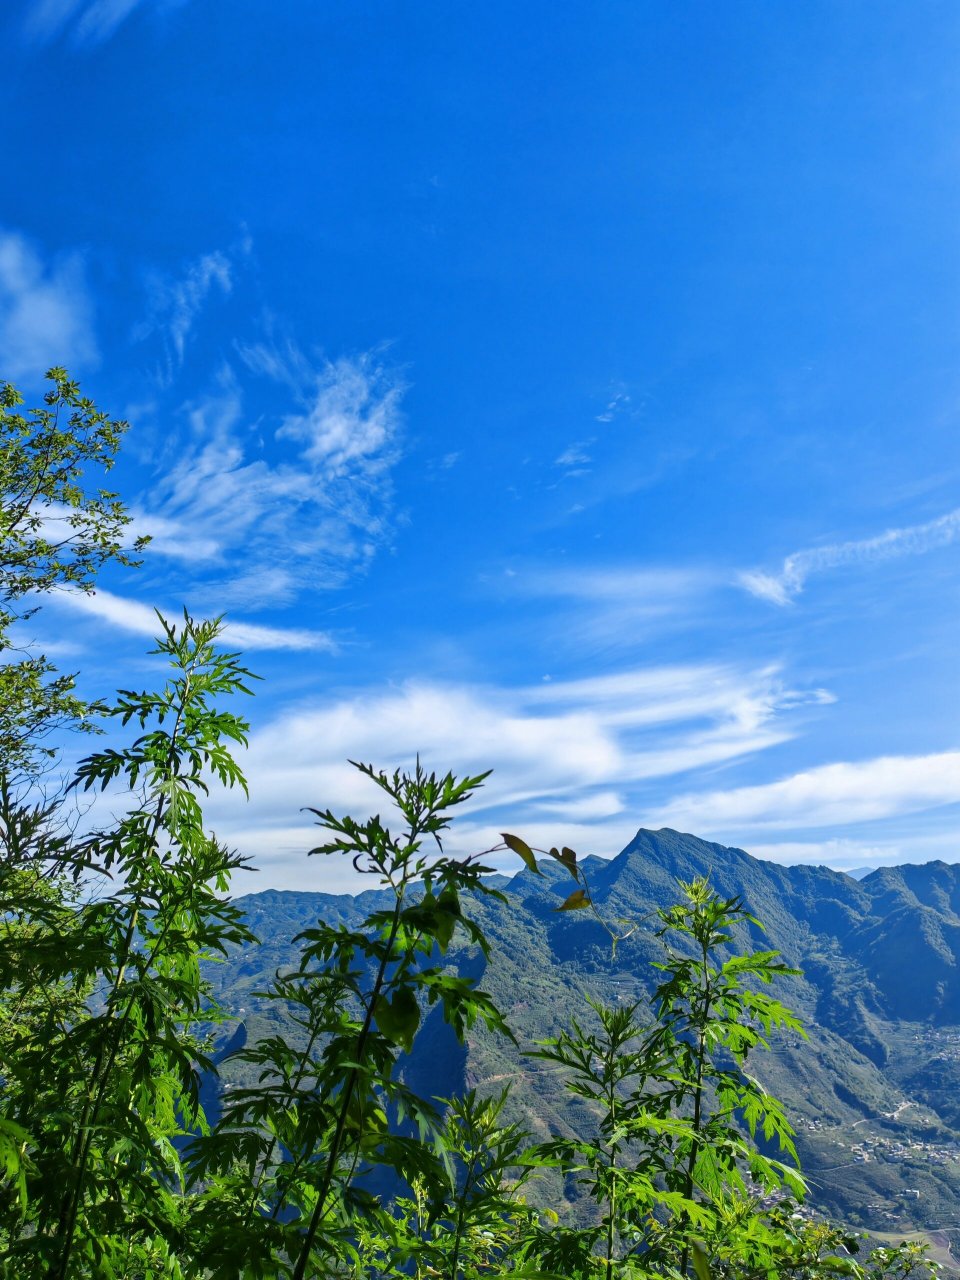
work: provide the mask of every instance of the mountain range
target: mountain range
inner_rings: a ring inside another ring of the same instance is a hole
[[[803,976],[783,979],[778,997],[801,1015],[810,1039],[790,1034],[752,1061],[749,1069],[783,1100],[798,1131],[798,1146],[813,1208],[850,1224],[886,1231],[948,1230],[960,1223],[960,866],[940,862],[875,869],[859,880],[824,867],[786,866],[758,860],[748,853],[666,829],[640,832],[613,860],[589,857],[582,862],[594,904],[607,920],[622,921],[625,936],[614,950],[602,924],[587,912],[557,912],[571,885],[565,869],[552,863],[496,880],[507,901],[477,900],[473,913],[492,943],[489,963],[476,948],[454,948],[452,962],[477,978],[507,1016],[521,1049],[483,1030],[471,1032],[465,1048],[457,1045],[436,1009],[425,1018],[414,1053],[403,1068],[409,1083],[427,1096],[449,1096],[471,1086],[490,1092],[511,1084],[510,1109],[539,1140],[593,1123],[585,1104],[565,1091],[561,1079],[521,1053],[539,1039],[557,1034],[572,1016],[588,1020],[587,995],[607,1001],[646,1001],[659,978],[653,964],[662,957],[655,910],[676,902],[679,882],[706,875],[719,894],[739,897],[765,927],[747,926],[736,949],[776,948]],[[321,917],[353,926],[393,899],[381,890],[350,895],[268,890],[239,900],[263,945],[234,953],[208,971],[216,993],[240,1019],[223,1050],[282,1027],[295,1040],[282,1007],[256,998],[276,971],[293,967],[297,953],[292,938]],[[575,1185],[551,1188],[573,1213],[586,1212]],[[222,1073],[227,1085],[244,1077],[224,1051]]]

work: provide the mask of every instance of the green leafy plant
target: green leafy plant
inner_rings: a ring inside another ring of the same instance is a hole
[[[457,929],[486,955],[486,939],[463,905],[469,894],[503,897],[486,884],[482,854],[457,860],[443,853],[442,836],[454,810],[484,779],[429,775],[418,763],[414,773],[387,775],[366,764],[357,766],[387,797],[403,822],[397,835],[376,816],[362,822],[311,809],[330,838],[311,853],[344,855],[393,894],[393,908],[373,912],[359,930],[322,922],[303,932],[299,968],[279,975],[265,997],[286,1004],[300,1030],[301,1048],[278,1035],[243,1049],[235,1057],[259,1069],[260,1084],[232,1091],[216,1132],[194,1144],[194,1181],[207,1186],[207,1222],[216,1223],[205,1263],[215,1276],[235,1274],[241,1256],[250,1275],[271,1276],[275,1258],[287,1259],[288,1274],[300,1280],[349,1257],[358,1217],[373,1209],[362,1183],[371,1169],[386,1168],[406,1183],[441,1184],[447,1159],[435,1104],[414,1094],[397,1073],[400,1057],[412,1051],[424,1010],[436,1004],[460,1041],[477,1020],[506,1036],[510,1034],[498,1010],[473,979],[456,974],[443,960]],[[227,1212],[221,1191],[229,1186]]]
[[[761,926],[737,898],[723,899],[704,878],[680,885],[681,901],[658,914],[667,956],[657,967],[662,975],[646,1019],[640,1004],[609,1007],[592,1000],[593,1029],[574,1018],[568,1031],[541,1044],[531,1056],[558,1066],[567,1076],[567,1086],[595,1109],[596,1130],[538,1145],[534,1158],[582,1181],[599,1207],[597,1223],[579,1228],[558,1220],[550,1229],[537,1221],[518,1247],[523,1259],[570,1277],[695,1277],[699,1280],[771,1280],[776,1277],[816,1280],[843,1275],[862,1280],[935,1275],[936,1267],[916,1245],[871,1250],[859,1261],[863,1243],[854,1235],[796,1214],[796,1200],[805,1190],[797,1165],[792,1129],[780,1104],[746,1070],[748,1059],[777,1029],[804,1035],[797,1017],[764,989],[775,980],[795,973],[772,950],[731,955],[739,925]],[[786,1160],[776,1159],[756,1146],[761,1134],[766,1147],[775,1141]]]
[[[423,1180],[415,1179],[410,1196],[398,1196],[389,1213],[383,1213],[359,1226],[359,1250],[367,1268],[365,1274],[426,1277],[439,1276],[454,1280],[467,1276],[492,1275],[510,1269],[514,1252],[529,1222],[538,1214],[524,1202],[522,1192],[535,1167],[526,1160],[527,1135],[520,1125],[503,1121],[507,1091],[481,1099],[473,1089],[461,1097],[449,1099],[438,1139],[448,1175],[436,1182],[432,1191]]]
[[[664,976],[653,997],[657,1023],[650,1039],[651,1050],[670,1059],[671,1082],[666,1091],[674,1113],[690,1112],[690,1128],[673,1147],[674,1166],[668,1172],[668,1185],[715,1205],[727,1194],[743,1196],[753,1187],[776,1192],[783,1186],[801,1197],[806,1189],[797,1171],[793,1131],[779,1102],[744,1070],[749,1055],[758,1048],[768,1048],[770,1031],[786,1029],[805,1036],[800,1021],[788,1008],[761,989],[776,978],[796,974],[773,950],[724,957],[719,953],[733,941],[733,928],[746,922],[763,929],[738,898],[724,900],[702,879],[681,886],[683,901],[661,913],[660,936],[674,943],[679,938],[690,944],[692,955],[675,950],[659,967]],[[753,1139],[759,1127],[767,1143],[773,1138],[795,1167],[770,1159],[743,1141],[743,1130]],[[681,1271],[685,1271],[691,1252],[685,1243],[681,1258]]]
[[[649,1228],[660,1225],[654,1214],[681,1215],[699,1229],[706,1225],[710,1217],[692,1196],[669,1185],[664,1175],[671,1165],[670,1140],[678,1141],[690,1134],[689,1122],[674,1115],[665,1088],[672,1080],[672,1062],[654,1045],[638,1017],[639,1005],[610,1007],[588,999],[598,1025],[592,1031],[574,1017],[569,1030],[545,1042],[528,1056],[557,1065],[567,1077],[567,1087],[594,1109],[598,1118],[597,1131],[540,1143],[535,1152],[538,1161],[582,1182],[598,1205],[599,1217],[595,1224],[576,1227],[558,1221],[549,1232],[540,1232],[531,1250],[544,1265],[567,1274],[588,1275],[598,1269],[609,1280],[619,1271],[643,1235],[649,1253]]]
[[[796,1170],[759,1152],[750,1140],[759,1125],[767,1139],[776,1138],[789,1158],[795,1159],[791,1130],[777,1101],[743,1070],[748,1055],[775,1026],[801,1031],[799,1022],[782,1004],[744,984],[748,976],[764,984],[791,971],[772,951],[722,959],[717,951],[731,941],[734,924],[750,918],[738,900],[722,900],[703,880],[682,886],[683,900],[674,908],[661,914],[661,937],[689,944],[658,966],[664,976],[654,996],[654,1022],[644,1026],[639,1005],[609,1007],[590,1001],[598,1026],[592,1031],[573,1019],[570,1030],[542,1044],[532,1056],[555,1064],[568,1074],[568,1087],[598,1109],[598,1131],[540,1145],[539,1158],[584,1181],[601,1210],[598,1225],[580,1232],[561,1228],[539,1246],[546,1263],[588,1272],[597,1253],[607,1280],[626,1267],[631,1274],[659,1273],[656,1268],[675,1266],[681,1275],[703,1265],[710,1246],[693,1243],[701,1237],[709,1242],[726,1202],[746,1198],[754,1185],[773,1192],[785,1185],[798,1194],[804,1188]]]
[[[90,711],[74,692],[74,676],[58,675],[47,659],[14,639],[12,625],[36,612],[36,597],[57,588],[92,592],[97,574],[107,562],[138,565],[137,556],[150,539],[126,537],[130,517],[116,493],[97,486],[94,477],[111,469],[128,423],[111,419],[88,398],[59,366],[46,374],[52,385],[41,406],[21,413],[22,396],[10,383],[0,383],[0,659],[0,769],[9,779],[18,769],[33,773],[55,750],[45,743],[53,732],[67,726],[91,727]]]
[[[399,829],[312,809],[327,838],[311,853],[344,855],[390,895],[355,928],[320,921],[299,935],[299,961],[278,974],[263,998],[286,1019],[284,1032],[247,1045],[234,1056],[257,1080],[223,1096],[220,1120],[209,1130],[200,1095],[217,1084],[211,1032],[231,1015],[212,998],[204,965],[256,940],[227,891],[242,861],[207,830],[202,804],[212,784],[247,790],[233,752],[246,744],[247,724],[220,700],[249,690],[250,672],[219,644],[220,622],[165,623],[155,652],[169,667],[160,690],[122,691],[111,705],[87,707],[41,654],[15,648],[14,631],[50,589],[89,591],[105,563],[133,564],[146,539],[129,540],[124,504],[90,479],[112,465],[125,427],[98,410],[60,368],[42,407],[23,414],[15,388],[0,384],[0,1275],[15,1280],[302,1280],[337,1276],[467,1280],[511,1274],[519,1280],[638,1280],[654,1276],[716,1280],[909,1280],[936,1274],[922,1245],[869,1248],[856,1235],[802,1215],[793,1133],[780,1103],[747,1073],[748,1059],[779,1029],[803,1035],[798,1020],[766,988],[792,972],[773,951],[734,952],[745,925],[760,926],[738,898],[724,899],[703,879],[680,885],[680,902],[657,915],[666,953],[651,1006],[588,1004],[561,1034],[541,1043],[532,1055],[562,1072],[596,1119],[591,1129],[528,1148],[522,1126],[508,1120],[509,1094],[422,1097],[404,1077],[427,1014],[438,1009],[461,1045],[475,1026],[513,1038],[497,1006],[470,975],[472,958],[493,959],[478,909],[483,898],[510,905],[485,879],[484,853],[457,860],[442,848],[452,814],[486,778],[360,769],[400,816]],[[88,755],[72,781],[74,794],[107,792],[121,816],[81,829],[57,788],[42,788],[55,730],[93,727],[93,711],[136,739]],[[519,836],[504,834],[502,844],[538,875],[537,853],[563,867],[576,884],[556,911],[592,913],[617,948],[642,922],[605,919],[573,849],[534,850]],[[596,1210],[593,1221],[575,1223],[527,1203],[528,1183],[545,1167],[585,1184]]]
[[[223,894],[241,861],[205,830],[200,801],[214,779],[229,787],[246,785],[227,745],[246,742],[246,722],[214,705],[216,699],[247,690],[248,671],[215,645],[220,625],[185,619],[181,628],[164,622],[156,652],[168,661],[171,677],[159,692],[124,691],[104,714],[143,730],[131,747],[101,750],[82,761],[74,785],[85,790],[124,787],[134,803],[120,820],[83,836],[72,850],[79,866],[113,881],[113,892],[65,900],[56,885],[39,879],[28,912],[6,917],[0,952],[4,1035],[17,1046],[3,1070],[3,1119],[28,1136],[29,1163],[21,1177],[22,1192],[2,1220],[0,1263],[41,1269],[58,1280],[81,1274],[126,1274],[136,1253],[170,1250],[181,1228],[183,1178],[177,1140],[205,1123],[199,1101],[200,1072],[209,1066],[205,1028],[225,1015],[211,1000],[200,969],[204,959],[253,939],[237,908]]]

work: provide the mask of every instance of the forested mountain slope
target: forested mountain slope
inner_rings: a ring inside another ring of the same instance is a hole
[[[798,1144],[817,1208],[874,1227],[940,1226],[955,1219],[960,1197],[960,974],[960,867],[940,863],[877,869],[860,881],[823,867],[786,867],[670,830],[643,831],[614,859],[587,858],[583,864],[597,911],[621,938],[615,948],[603,923],[587,912],[557,912],[571,885],[562,867],[552,863],[501,881],[506,902],[480,902],[475,912],[494,948],[488,964],[477,950],[462,946],[453,955],[459,970],[476,975],[506,1014],[521,1047],[478,1031],[459,1049],[437,1009],[428,1014],[407,1073],[411,1083],[427,1095],[448,1096],[473,1085],[488,1091],[512,1084],[512,1106],[539,1139],[591,1125],[588,1108],[565,1092],[555,1073],[521,1055],[537,1040],[558,1033],[572,1016],[589,1020],[586,994],[608,1001],[645,1001],[658,979],[654,964],[663,955],[654,912],[675,902],[678,882],[705,875],[720,894],[740,897],[763,925],[739,942],[778,949],[804,976],[783,980],[780,998],[801,1013],[810,1041],[791,1035],[755,1059],[752,1068],[784,1101],[799,1131]],[[244,1021],[237,1037],[258,1036],[284,1020],[283,1009],[257,1001],[253,994],[296,957],[292,938],[318,918],[357,924],[382,897],[376,890],[355,896],[270,891],[243,898],[246,915],[263,946],[234,954],[210,973],[218,992]],[[576,1210],[576,1187],[562,1189]]]

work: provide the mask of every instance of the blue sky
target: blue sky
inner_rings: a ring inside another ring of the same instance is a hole
[[[0,91],[0,132],[7,176],[0,212],[0,373],[35,398],[47,365],[65,362],[102,406],[132,422],[115,481],[153,541],[141,571],[110,573],[93,599],[55,598],[33,622],[33,637],[95,692],[144,678],[153,608],[229,614],[232,637],[265,679],[251,705],[250,804],[213,802],[218,830],[258,862],[257,887],[346,887],[342,874],[302,859],[314,836],[301,805],[365,809],[374,799],[345,759],[496,772],[461,822],[456,847],[481,847],[504,828],[587,852],[614,854],[640,825],[669,825],[781,860],[856,865],[959,857],[960,381],[960,11],[953,3],[653,4],[265,3],[261,0],[16,0],[0,18],[8,60]]]

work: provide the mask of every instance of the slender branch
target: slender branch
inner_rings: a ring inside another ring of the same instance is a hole
[[[466,1170],[464,1185],[459,1198],[455,1235],[454,1249],[451,1263],[450,1280],[457,1280],[457,1275],[461,1245],[463,1237],[466,1212],[466,1201],[473,1179],[480,1153],[475,1149]]]
[[[713,990],[710,981],[708,942],[705,937],[701,937],[701,963],[704,982],[702,989],[703,1009],[698,1015],[697,1056],[694,1098],[693,1135],[687,1163],[685,1187],[686,1198],[692,1201],[694,1188],[694,1173],[701,1143],[700,1138],[702,1123],[703,1084],[706,1040],[706,1028],[712,1003]],[[680,1266],[681,1275],[686,1275],[690,1256],[690,1243],[688,1239],[684,1242]]]
[[[132,1012],[133,1000],[132,996],[119,1019],[114,1020],[108,1051],[102,1041],[99,1048],[78,1129],[80,1145],[71,1187],[67,1191],[57,1232],[64,1237],[59,1263],[51,1275],[51,1280],[66,1280],[84,1188],[84,1184],[95,1128],[121,1046],[123,1032]],[[123,986],[145,895],[141,887],[133,901],[133,909],[120,952],[120,963],[106,1003],[108,1008]],[[169,772],[176,762],[178,741],[187,706],[192,695],[191,678],[201,659],[201,651],[198,647],[186,673],[176,718],[169,740],[165,768]],[[156,808],[146,841],[147,847],[153,846],[169,804],[166,794],[162,792],[158,798]]]
[[[321,1223],[327,1212],[327,1201],[339,1158],[348,1114],[360,1069],[355,1066],[350,1069],[343,1087],[338,1118],[317,1200],[291,1280],[304,1280],[307,1264]],[[387,967],[393,957],[393,947],[399,927],[400,917],[406,885],[402,883],[398,891],[388,939],[382,955],[375,982],[368,1002],[364,1020],[357,1040],[356,1059],[361,1060],[372,1025],[376,1001],[382,989]]]

